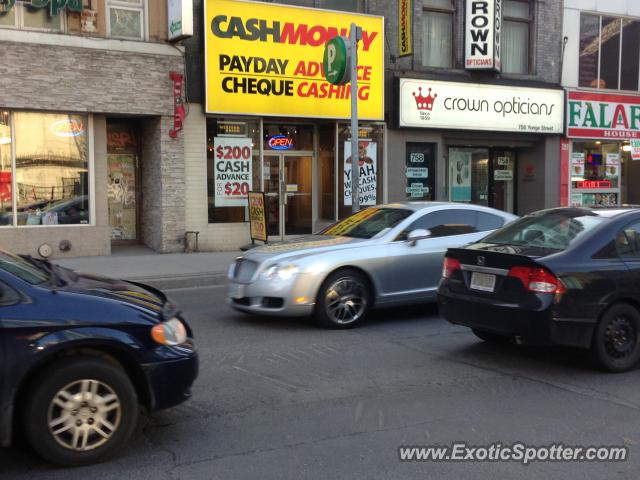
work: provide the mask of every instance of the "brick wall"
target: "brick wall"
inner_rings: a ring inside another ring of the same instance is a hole
[[[142,122],[142,158],[141,165],[142,201],[141,237],[142,242],[157,251],[165,253],[181,251],[183,247],[183,240],[185,228],[185,178],[183,133],[173,140],[169,135],[173,119],[169,117],[155,117]]]
[[[464,0],[454,0],[455,9],[454,44],[454,68],[450,69],[427,68],[421,65],[423,12],[421,0],[414,0],[414,20],[413,24],[414,46],[414,53],[413,57],[396,58],[398,50],[398,26],[397,3],[383,0],[369,0],[367,4],[367,13],[385,16],[386,56],[386,66],[391,72],[409,75],[412,70],[418,73],[429,73],[439,75],[457,75],[462,80],[484,82],[495,76],[490,73],[473,73],[464,71]],[[502,74],[496,75],[497,78],[514,79],[525,81],[537,81],[557,84],[560,80],[560,61],[562,42],[562,0],[532,0],[531,4],[534,12],[534,20],[531,27],[532,53],[531,71],[529,75]]]
[[[156,55],[128,52],[28,43],[3,42],[0,66],[0,76],[6,88],[0,89],[0,107],[6,108],[153,115],[170,115],[173,111],[172,84],[168,76],[171,70],[183,71],[182,55]]]

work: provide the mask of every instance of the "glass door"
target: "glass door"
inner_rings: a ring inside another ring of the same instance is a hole
[[[515,165],[515,152],[511,150],[492,150],[491,155],[492,185],[491,189],[492,195],[490,206],[497,209],[513,213],[514,209],[514,187]]]
[[[286,236],[298,236],[312,233],[312,155],[304,155],[288,153],[264,155],[263,168],[264,191],[266,196],[267,218],[267,229],[269,237],[282,239]]]
[[[280,221],[281,215],[281,187],[282,183],[280,169],[281,155],[275,154],[273,155],[265,155],[263,162],[263,175],[264,189],[266,201],[267,231],[268,237],[276,237],[281,238],[282,236]]]
[[[109,221],[111,229],[111,239],[115,241],[137,241],[137,217],[136,174],[137,164],[135,154],[107,154],[108,170],[107,195],[108,203]]]
[[[312,234],[312,155],[293,155],[283,154],[283,161],[285,190],[284,213],[284,236]]]

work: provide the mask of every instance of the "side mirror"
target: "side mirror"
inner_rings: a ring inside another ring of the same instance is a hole
[[[431,235],[431,231],[427,229],[415,229],[408,233],[407,237],[407,241],[410,246],[415,246],[418,241],[429,238]]]

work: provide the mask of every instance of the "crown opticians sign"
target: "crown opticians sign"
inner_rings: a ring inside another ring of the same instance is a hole
[[[59,14],[65,7],[70,11],[81,12],[83,11],[83,0],[23,0],[23,3],[35,8],[44,8],[49,6],[49,12],[51,16]],[[11,10],[11,8],[15,5],[16,1],[14,0],[5,0],[4,2],[0,2],[0,13],[5,13]]]
[[[358,106],[361,119],[380,120],[384,119],[384,58],[383,17],[246,1],[221,0],[205,0],[205,41],[206,113],[239,114],[325,118],[350,118],[350,85],[333,85],[325,80],[323,62],[324,45],[333,37],[348,35],[351,23],[356,22],[363,30],[358,55]]]
[[[502,15],[501,0],[466,0],[465,33],[465,68],[469,70],[501,70],[501,37]]]
[[[400,79],[399,87],[400,91],[399,126],[404,127],[414,127],[471,130],[509,131],[530,133],[553,134],[563,133],[563,111],[564,95],[562,90],[448,82],[412,79]]]
[[[598,93],[579,91],[567,91],[567,137],[573,138],[604,139],[640,139],[640,96],[630,95]]]

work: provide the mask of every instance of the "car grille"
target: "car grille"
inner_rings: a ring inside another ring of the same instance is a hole
[[[249,283],[251,280],[259,265],[258,263],[250,260],[244,259],[237,259],[235,265],[234,274],[233,279],[241,283]]]

